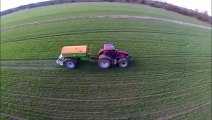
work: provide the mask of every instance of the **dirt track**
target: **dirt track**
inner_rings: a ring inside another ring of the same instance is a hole
[[[134,19],[149,20],[153,20],[167,22],[175,24],[183,25],[187,26],[200,28],[207,29],[211,30],[211,27],[208,27],[195,24],[188,23],[174,20],[160,18],[147,16],[137,16],[121,15],[106,15],[104,16],[99,16],[83,17],[68,17],[57,19],[52,19],[41,21],[34,22],[28,23],[23,24],[14,26],[8,27],[1,29],[1,32],[4,32],[12,30],[17,29],[33,26],[45,24],[50,23],[55,23],[65,21],[76,19],[108,19],[106,18],[113,19]]]

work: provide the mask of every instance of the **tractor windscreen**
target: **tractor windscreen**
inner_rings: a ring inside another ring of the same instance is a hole
[[[112,44],[104,44],[104,50],[115,50],[115,46]]]

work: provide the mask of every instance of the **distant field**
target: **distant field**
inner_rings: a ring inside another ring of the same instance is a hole
[[[79,18],[62,21],[24,27],[1,32],[1,119],[22,118],[36,120],[58,119],[83,120],[89,119],[102,120],[106,119],[125,120],[165,120],[169,119],[178,120],[211,120],[211,30],[200,28],[187,26],[154,20],[130,19],[113,19],[109,18],[95,19],[91,18],[87,19],[81,19]],[[84,16],[117,15],[127,15],[150,16],[181,21],[205,26],[209,25],[181,15],[171,12],[146,6],[141,6],[129,4],[93,3],[79,3],[36,8],[22,11],[1,17],[1,21],[2,29],[26,23],[73,16],[79,17]],[[102,70],[98,68],[96,63],[92,63],[85,61],[81,62],[77,69],[69,71],[62,67],[56,66],[55,61],[59,54],[62,46],[69,45],[79,45],[83,44],[92,45],[92,53],[95,55],[104,42],[112,42],[120,49],[126,50],[133,56],[132,61],[127,69],[112,68],[107,70]]]
[[[12,25],[21,24],[29,22],[44,20],[46,19],[59,18],[70,16],[87,16],[106,15],[130,15],[147,16],[151,16],[155,17],[164,18],[186,22],[204,25],[205,26],[210,26],[209,24],[199,21],[189,17],[174,13],[174,12],[167,11],[163,9],[155,8],[144,5],[125,4],[115,3],[70,3],[72,4],[67,4],[57,5],[57,7],[51,6],[36,8],[21,11],[7,15],[1,18],[2,19],[1,24],[2,28],[7,27]]]

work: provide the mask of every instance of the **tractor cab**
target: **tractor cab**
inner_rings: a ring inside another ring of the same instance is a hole
[[[110,57],[114,59],[115,59],[116,55],[116,50],[114,45],[112,44],[104,44],[103,49],[104,50],[103,54],[105,54],[105,55]]]

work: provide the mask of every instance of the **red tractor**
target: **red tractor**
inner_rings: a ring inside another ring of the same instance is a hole
[[[118,65],[119,67],[124,68],[128,66],[128,60],[129,56],[127,52],[120,50],[115,49],[115,46],[112,44],[104,44],[103,48],[99,50],[98,55],[99,56],[98,59],[98,65],[99,67],[104,69],[109,68],[109,67]]]
[[[86,60],[98,62],[98,66],[103,69],[106,69],[112,66],[117,66],[117,65],[121,68],[126,68],[128,65],[128,61],[130,57],[127,52],[120,50],[115,49],[115,46],[112,44],[104,44],[102,49],[99,50],[98,55],[91,55],[87,46],[88,45],[72,46],[64,46],[61,51],[61,55],[58,58],[56,62],[56,63],[60,65],[64,65],[66,68],[71,69],[75,68],[80,60]]]

